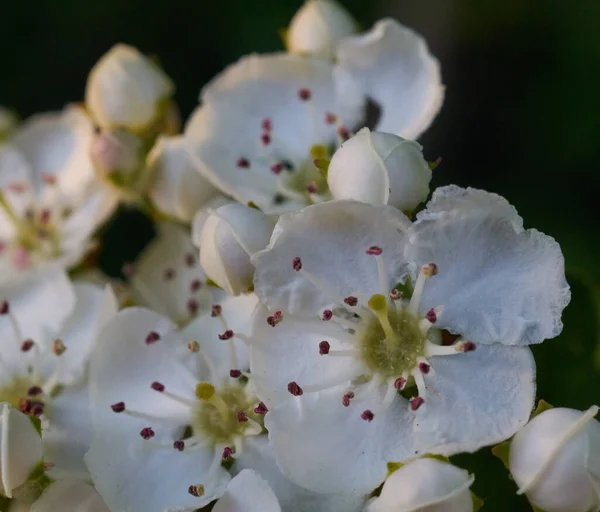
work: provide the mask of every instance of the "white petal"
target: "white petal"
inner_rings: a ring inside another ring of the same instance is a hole
[[[381,117],[376,127],[377,130],[397,134],[409,139],[415,139],[428,128],[440,109],[443,101],[444,89],[442,85],[439,62],[430,54],[425,41],[419,34],[391,19],[384,19],[375,24],[369,32],[360,35],[347,37],[338,44],[337,56],[341,67],[352,75],[367,96],[371,97],[382,109]]]
[[[143,424],[124,414],[116,414],[111,410],[110,405],[123,401],[129,409],[162,418],[171,418],[180,427],[188,424],[190,408],[152,389],[151,384],[156,381],[165,385],[167,390],[189,399],[194,399],[194,383],[183,366],[174,356],[179,337],[174,333],[174,325],[167,319],[156,313],[140,308],[129,308],[118,313],[104,327],[90,362],[90,393],[94,425],[99,431],[108,430],[115,435],[119,432],[131,433],[137,436],[141,427],[153,427],[159,435],[163,424],[148,424],[149,420]],[[147,345],[146,338],[151,331],[161,336],[156,342]]]
[[[564,260],[559,244],[552,238],[532,229],[522,232],[516,232],[512,220],[493,204],[489,209],[459,208],[447,212],[434,220],[419,220],[411,228],[410,243],[407,247],[407,258],[415,262],[418,267],[434,262],[440,272],[426,283],[421,304],[422,311],[442,305],[444,309],[437,325],[479,343],[499,342],[509,345],[522,345],[539,342],[557,336],[562,330],[561,313],[570,300],[570,291],[564,275]]]
[[[281,508],[272,490],[267,482],[258,474],[254,471],[250,470],[244,470],[231,480],[225,493],[213,508],[213,512],[281,512]]]
[[[166,508],[190,507],[201,508],[222,495],[230,478],[229,474],[222,468],[215,472],[213,481],[206,481],[207,473],[213,458],[212,451],[200,447],[180,452],[172,448],[156,446],[150,441],[113,435],[109,430],[94,439],[91,449],[84,458],[91,474],[95,487],[111,510],[134,512],[164,512]],[[195,497],[187,492],[190,485],[205,485],[205,496]]]
[[[68,478],[89,479],[88,472],[83,460],[85,453],[89,450],[93,436],[88,385],[66,386],[59,395],[46,403],[44,411],[44,418],[49,423],[43,427],[42,434],[45,461],[53,465],[48,474],[51,478],[56,479]]]
[[[256,267],[255,290],[260,299],[270,308],[303,314],[313,314],[343,298],[361,293],[366,299],[376,293],[388,293],[393,284],[397,283],[406,272],[406,265],[403,258],[404,234],[409,223],[408,219],[394,208],[386,206],[376,206],[350,201],[331,201],[308,207],[298,212],[284,215],[279,219],[268,247],[254,256],[253,261]],[[370,246],[377,246],[382,249],[390,287],[386,290],[380,290],[377,264],[374,257],[366,254]],[[331,293],[324,293],[293,268],[292,263],[295,257],[300,257],[305,270],[316,277],[330,289]]]
[[[361,366],[351,357],[328,357],[319,354],[319,343],[324,340],[329,342],[332,350],[341,350],[354,348],[347,342],[348,334],[333,322],[326,322],[318,319],[312,320],[304,320],[284,313],[283,320],[273,328],[266,320],[269,314],[264,306],[257,309],[253,318],[251,350],[251,369],[258,395],[269,407],[291,397],[287,389],[289,383],[295,381],[301,386],[333,382],[344,383],[344,376],[353,373],[357,376],[361,374]],[[340,391],[339,398],[340,403],[344,391]]]
[[[30,512],[110,512],[108,508],[100,496],[91,485],[79,480],[73,479],[66,479],[57,481],[50,485],[42,494],[30,508]]]
[[[409,409],[408,402],[399,396],[385,411],[377,411],[376,407],[381,401],[381,394],[373,392],[360,395],[360,387],[349,407],[342,405],[342,393],[338,389],[311,396],[306,394],[293,400],[287,400],[270,409],[264,420],[276,453],[277,463],[284,474],[297,484],[315,492],[326,493],[369,493],[384,481],[387,473],[387,463],[406,459],[414,456],[415,448],[412,432],[414,414]],[[367,409],[375,412],[375,418],[370,422],[363,420],[360,415]]]
[[[202,92],[202,105],[193,115],[185,130],[198,170],[223,191],[243,203],[253,202],[267,213],[284,207],[298,209],[300,203],[292,200],[289,205],[274,204],[274,198],[279,192],[278,178],[270,169],[273,164],[282,161],[291,162],[297,174],[304,165],[312,166],[311,147],[316,144],[333,145],[338,141],[336,126],[325,122],[326,114],[333,113],[350,129],[354,128],[363,115],[363,97],[355,91],[353,83],[348,82],[347,76],[327,61],[288,54],[249,55],[228,68],[211,82]],[[266,148],[261,144],[262,122],[268,118],[272,125],[272,142]],[[302,101],[299,97],[300,89],[310,89],[311,101]],[[248,168],[237,166],[240,158],[247,159]],[[281,177],[287,176],[288,171],[284,170]]]
[[[106,322],[116,314],[118,310],[117,300],[110,286],[102,287],[88,283],[74,283],[74,289],[76,298],[75,309],[60,332],[60,337],[67,348],[63,356],[64,364],[61,384],[70,384],[83,375],[86,369],[88,359],[94,347],[100,332]]]
[[[130,280],[134,300],[138,303],[170,317],[175,322],[183,325],[198,315],[208,310],[213,301],[210,291],[204,286],[205,276],[198,262],[197,250],[193,245],[188,230],[171,223],[158,224],[156,237],[143,253],[135,264],[134,273]],[[197,280],[200,284],[200,288],[196,288]]]
[[[498,344],[488,346],[480,345],[472,352],[448,356],[434,356],[429,359],[435,373],[426,377],[427,392],[424,405],[417,410],[415,422],[415,436],[419,454],[431,452],[448,455],[464,452],[473,452],[482,447],[504,441],[527,423],[533,406],[535,395],[535,363],[528,347],[508,347]]]
[[[362,495],[350,493],[339,494],[323,493],[316,493],[305,489],[288,480],[281,472],[276,463],[273,447],[265,436],[257,436],[247,439],[241,455],[237,456],[232,471],[239,475],[234,480],[248,471],[257,471],[269,484],[283,510],[293,512],[356,512],[361,511],[365,500]]]
[[[174,137],[161,137],[148,156],[148,166],[152,169],[153,175],[152,183],[149,189],[148,194],[160,211],[181,221],[189,223],[198,209],[202,207],[217,195],[217,189],[196,170],[188,154],[187,145],[182,136]]]

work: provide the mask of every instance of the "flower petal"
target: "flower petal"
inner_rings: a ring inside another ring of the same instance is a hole
[[[391,19],[380,20],[368,33],[344,38],[338,45],[337,55],[340,67],[350,73],[367,96],[371,97],[382,109],[381,117],[376,127],[378,131],[393,133],[409,139],[416,139],[428,128],[442,106],[444,91],[441,78],[439,62],[431,55],[423,38],[414,31]]]
[[[440,272],[426,283],[421,304],[422,312],[442,305],[444,309],[436,326],[459,334],[478,343],[500,342],[507,345],[522,345],[540,342],[558,335],[562,329],[561,313],[570,300],[570,291],[564,275],[564,260],[559,244],[552,238],[532,229],[521,232],[514,230],[514,218],[509,217],[494,204],[487,208],[459,208],[451,210],[433,220],[418,220],[411,228],[410,243],[407,247],[407,258],[415,262],[418,267],[435,262]]]
[[[415,422],[415,436],[419,455],[430,452],[448,455],[464,452],[473,452],[482,447],[504,441],[527,423],[534,403],[535,393],[535,363],[529,347],[508,347],[498,344],[488,346],[478,346],[475,351],[451,356],[434,356],[429,359],[434,372],[426,378],[427,393],[424,405],[417,410]]]
[[[213,509],[213,512],[281,512],[281,508],[278,503],[277,499],[269,485],[259,474],[252,470],[248,469],[242,471],[235,477],[230,482],[225,493],[219,500]]]
[[[201,95],[202,104],[193,115],[185,130],[198,170],[223,191],[243,203],[253,202],[267,213],[281,208],[294,209],[301,207],[301,203],[292,200],[286,205],[279,205],[274,200],[280,191],[279,178],[270,169],[277,162],[290,163],[298,174],[305,165],[312,166],[311,147],[316,144],[330,146],[338,141],[336,125],[326,123],[327,114],[331,113],[352,130],[363,116],[364,99],[344,73],[325,60],[281,53],[277,54],[247,56],[228,68],[204,88]],[[264,120],[270,123],[268,145],[261,142]],[[310,100],[300,99],[302,90],[309,91]]]
[[[60,512],[69,510],[79,512],[110,512],[108,508],[100,496],[92,486],[80,480],[74,479],[64,479],[52,483],[35,502],[30,508],[30,512]]]
[[[357,294],[366,299],[376,293],[386,293],[406,274],[406,264],[403,258],[404,234],[409,224],[408,219],[393,207],[370,205],[353,201],[331,201],[307,207],[299,212],[284,215],[279,219],[268,247],[254,255],[253,260],[256,267],[255,282],[255,291],[261,300],[271,309],[279,309],[296,314],[314,314],[348,296]],[[388,288],[380,291],[378,268],[374,257],[365,253],[372,245],[381,248],[388,276]],[[302,268],[320,280],[330,291],[326,293],[314,285],[300,272],[295,271],[292,265],[294,258],[302,259]]]

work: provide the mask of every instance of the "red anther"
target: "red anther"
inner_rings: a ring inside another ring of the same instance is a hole
[[[0,302],[0,315],[3,315],[8,314],[10,307],[9,309],[9,305],[8,301],[4,300]]]
[[[403,297],[403,294],[398,289],[394,288],[390,291],[389,295],[390,299],[394,301],[399,300]]]
[[[194,254],[190,253],[187,253],[185,256],[185,264],[189,267],[193,267],[195,264],[196,259],[195,258]]]
[[[423,404],[425,402],[423,398],[419,396],[413,397],[415,398],[410,399],[410,404],[411,410],[415,411],[420,408]]]
[[[346,407],[350,406],[351,401],[355,396],[354,392],[349,392],[345,394],[344,394],[342,398],[342,404]]]
[[[181,452],[182,451],[184,450],[185,446],[185,442],[182,440],[175,440],[173,444],[173,448]]]
[[[198,312],[199,308],[198,300],[191,298],[189,298],[186,304],[188,311],[191,316],[195,316]]]
[[[437,315],[434,309],[432,307],[425,315],[425,319],[429,321],[429,322],[433,324],[436,323],[437,319]]]
[[[329,354],[330,350],[330,343],[326,341],[321,341],[319,344],[319,354],[321,355],[325,355]]]
[[[383,249],[377,246],[371,246],[366,250],[366,254],[371,255],[381,255],[383,251],[381,250]]]
[[[328,321],[332,319],[333,313],[331,310],[324,310],[322,316],[322,320],[324,321]]]
[[[262,144],[266,146],[270,144],[271,142],[271,138],[269,134],[265,133],[261,136],[261,140]]]
[[[279,322],[282,320],[283,316],[283,315],[282,311],[278,310],[276,310],[273,315],[275,321]]]
[[[196,279],[195,279],[190,282],[190,292],[194,293],[201,289],[202,285],[202,283],[200,280]]]
[[[334,114],[330,113],[326,113],[325,118],[325,123],[328,124],[335,124],[337,121],[337,116]]]
[[[162,392],[165,390],[165,386],[161,383],[156,381],[151,384],[151,389],[156,390],[154,391]]]
[[[266,118],[262,121],[261,125],[263,130],[267,132],[271,131],[272,129],[272,123],[270,118]]]
[[[223,450],[222,457],[222,461],[231,461],[233,457],[233,452],[232,448],[228,447],[225,447]]]
[[[238,411],[236,414],[237,421],[241,423],[243,422],[247,422],[248,420],[248,418],[245,412],[243,411]]]
[[[357,298],[353,296],[349,296],[349,297],[344,298],[344,303],[352,307],[357,305],[358,301],[358,299]]]
[[[242,373],[239,369],[230,369],[230,371],[229,373],[231,378],[237,378],[241,377]]]
[[[302,268],[302,261],[300,257],[295,257],[293,260],[292,265],[294,270],[296,271],[300,271]]]
[[[164,270],[163,276],[165,280],[172,280],[175,276],[175,270],[171,268],[169,268]]]
[[[190,485],[188,489],[188,493],[191,495],[195,497],[200,497],[204,495],[204,487],[201,485]]]
[[[23,341],[21,345],[21,351],[23,352],[27,352],[32,349],[34,345],[34,341],[31,339],[27,339]]]
[[[465,352],[470,352],[476,350],[476,345],[472,342],[468,341],[464,343],[463,350]]]
[[[316,194],[318,190],[316,184],[314,183],[309,183],[307,187],[307,192],[310,194]]]
[[[366,421],[369,422],[371,422],[374,418],[374,413],[370,410],[366,410],[361,413],[361,418]]]
[[[268,411],[268,409],[266,405],[262,401],[254,408],[253,412],[256,414],[261,415],[265,415]]]
[[[220,305],[216,304],[211,306],[211,317],[216,317],[220,316],[222,312],[222,308]]]
[[[43,389],[41,387],[37,386],[31,386],[28,390],[27,392],[28,396],[37,396],[43,393]]]
[[[337,130],[339,137],[344,141],[348,140],[350,137],[350,133],[348,129],[342,126],[339,126]]]
[[[394,386],[398,391],[402,391],[405,387],[407,383],[407,379],[400,377],[401,378],[397,378],[394,382]]]
[[[425,265],[422,267],[422,271],[425,275],[426,277],[430,277],[434,276],[438,274],[438,268],[436,264],[435,263],[432,263]]]
[[[147,336],[145,340],[146,345],[150,345],[155,343],[160,339],[160,335],[156,332],[155,331],[151,331]]]
[[[152,428],[149,427],[145,427],[147,428],[143,428],[140,432],[140,435],[143,439],[148,440],[154,437],[155,434]]]
[[[421,373],[426,375],[430,373],[431,367],[429,364],[422,362],[420,363],[419,363],[418,367]]]
[[[44,412],[44,404],[40,402],[32,402],[31,406],[29,410],[29,414],[34,417],[39,418]]]
[[[303,391],[301,387],[294,381],[288,384],[288,392],[294,396],[299,396],[303,395]]]
[[[118,413],[123,413],[121,412],[125,411],[125,403],[123,402],[120,402],[113,404],[110,406],[113,412]]]
[[[270,169],[273,174],[278,175],[281,173],[284,167],[282,163],[276,163],[271,166]]]
[[[237,167],[246,169],[250,167],[250,163],[248,159],[242,157],[238,159],[237,163]]]
[[[311,90],[307,88],[301,88],[303,89],[299,89],[298,94],[299,98],[303,101],[307,101],[311,99]]]
[[[222,334],[218,335],[218,338],[223,341],[232,339],[234,335],[234,334],[233,330],[227,330]]]

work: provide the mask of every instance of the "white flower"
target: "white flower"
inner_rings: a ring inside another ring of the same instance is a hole
[[[9,403],[3,402],[0,405],[0,491],[11,499],[13,490],[25,483],[31,472],[42,462],[42,442],[39,434],[35,427],[28,417],[14,408]]]
[[[157,227],[156,237],[146,248],[135,263],[126,265],[124,271],[128,279],[132,299],[136,304],[150,308],[166,316],[179,325],[185,325],[198,316],[208,311],[214,302],[213,295],[217,292],[207,289],[206,276],[200,267],[196,249],[190,239],[189,231],[178,225],[171,223],[159,223]]]
[[[18,118],[16,114],[11,110],[6,107],[0,106],[0,141],[4,139],[14,130],[18,123]]]
[[[167,318],[148,310],[133,308],[122,311],[105,329],[91,363],[90,386],[96,435],[86,461],[96,487],[110,509],[137,512],[161,512],[165,510],[194,510],[202,507],[223,494],[232,475],[246,468],[255,469],[268,480],[284,509],[304,511],[358,510],[364,500],[356,495],[323,497],[304,491],[285,479],[278,470],[263,427],[263,418],[268,409],[255,395],[244,346],[250,316],[258,300],[254,295],[228,299],[213,308],[212,313],[198,318],[179,332]]]
[[[281,512],[281,508],[275,495],[267,482],[258,474],[254,471],[249,469],[245,469],[232,479],[227,488],[226,492],[219,500],[213,509],[213,512]]]
[[[95,229],[112,211],[116,203],[96,179],[89,153],[93,134],[92,123],[81,108],[68,106],[63,112],[38,115],[23,123],[7,143],[0,147],[0,264],[4,280],[16,271],[27,270],[49,260],[58,260],[63,266],[71,266],[79,262],[89,247],[91,235]]]
[[[80,480],[72,479],[66,479],[53,482],[31,506],[30,512],[110,512],[100,496],[92,486]]]
[[[91,427],[89,417],[87,391],[84,380],[87,361],[103,325],[117,310],[116,301],[109,288],[104,289],[88,283],[71,284],[64,271],[51,267],[46,267],[12,281],[0,289],[0,352],[3,371],[0,381],[0,401],[7,402],[22,412],[41,418],[45,460],[53,465],[51,476],[73,475],[78,476],[87,475],[82,459],[91,439]]]
[[[231,295],[237,295],[247,292],[253,288],[254,267],[250,260],[251,256],[258,251],[265,248],[269,242],[273,227],[272,223],[261,211],[236,203],[231,203],[209,212],[208,216],[203,223],[201,233],[194,235],[199,239],[200,263],[207,276]]]
[[[547,410],[535,417],[521,430],[515,436],[510,445],[510,470],[519,488],[519,494],[525,493],[532,504],[547,512],[584,512],[600,510],[600,423],[594,419],[599,407],[593,406],[586,412],[565,408],[556,408]]]
[[[104,129],[111,130],[122,128],[137,133],[142,133],[163,116],[169,100],[174,91],[174,85],[168,77],[159,67],[133,47],[119,43],[109,50],[96,64],[89,75],[86,87],[86,105],[97,123]]]
[[[252,202],[268,213],[297,210],[303,206],[328,199],[330,195],[324,175],[332,150],[351,136],[352,132],[366,123],[367,95],[377,102],[382,113],[376,129],[414,139],[427,128],[440,107],[443,97],[438,63],[428,52],[423,39],[412,31],[391,20],[383,20],[368,34],[345,38],[338,45],[338,63],[320,58],[288,54],[249,55],[225,70],[202,90],[200,106],[188,122],[184,132],[197,170],[224,193],[245,204]]]
[[[282,470],[295,482],[315,491],[339,492],[350,489],[367,492],[384,480],[387,460],[401,461],[428,452],[447,455],[476,449],[508,438],[527,422],[535,394],[535,365],[528,345],[559,334],[562,325],[559,316],[570,298],[561,251],[556,241],[534,230],[524,231],[507,201],[489,193],[487,203],[480,199],[487,193],[450,187],[437,190],[428,206],[414,224],[392,207],[337,200],[281,216],[268,248],[252,257],[256,267],[255,292],[271,311],[256,311],[252,333],[252,368],[260,395],[271,410],[265,419]],[[395,286],[410,277],[412,286],[404,285],[405,297]],[[281,318],[274,326],[267,318],[276,314]],[[444,329],[459,336],[444,336]]]
[[[217,189],[195,169],[190,158],[185,141],[181,136],[160,138],[148,156],[147,165],[152,181],[148,191],[149,196],[160,211],[182,222],[190,223],[197,211],[218,195]]]
[[[368,512],[473,512],[473,499],[469,489],[475,478],[464,470],[445,462],[427,457],[408,462],[387,478],[379,497],[373,499],[367,508]]]
[[[289,52],[302,54],[306,53],[322,55],[328,57],[334,57],[337,41],[358,31],[358,24],[343,6],[334,0],[307,0],[296,13],[292,19],[286,35],[286,43]]]
[[[373,204],[389,204],[405,212],[411,212],[428,197],[432,172],[422,153],[422,148],[419,144],[389,133],[371,132],[368,128],[364,128],[347,141],[334,153],[328,169],[327,182],[334,199],[353,199]]]

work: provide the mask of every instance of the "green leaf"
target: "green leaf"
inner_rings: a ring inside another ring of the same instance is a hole
[[[509,469],[509,461],[510,445],[510,441],[506,441],[493,447],[491,451],[493,455],[500,459],[506,468]]]

